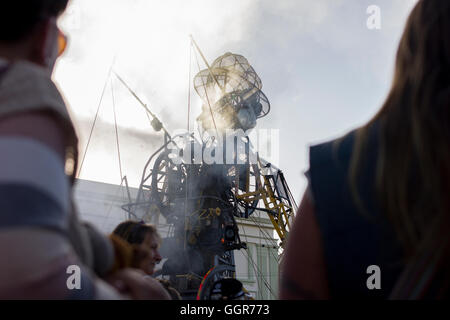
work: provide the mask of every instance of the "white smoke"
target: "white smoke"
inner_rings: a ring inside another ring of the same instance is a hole
[[[328,139],[342,133],[365,120],[379,108],[389,86],[396,46],[407,16],[415,0],[284,0],[280,1],[258,0],[225,1],[221,0],[72,0],[66,14],[60,21],[60,26],[69,36],[69,48],[58,64],[54,76],[70,105],[76,120],[92,123],[111,63],[115,57],[114,68],[130,85],[170,131],[187,127],[187,115],[190,41],[188,36],[192,34],[209,62],[227,51],[244,55],[262,79],[263,89],[272,105],[272,111],[267,117],[258,121],[257,127],[280,129],[280,163],[276,165],[283,170],[295,196],[299,196],[305,184],[300,172],[307,168],[307,146],[313,141]],[[153,134],[143,109],[113,76],[112,82],[120,132],[125,128],[132,128],[144,134]],[[83,177],[117,184],[118,168],[111,159],[114,155],[114,139],[96,141],[97,146],[87,153]],[[124,173],[139,177],[143,168],[138,166],[154,151],[132,146],[133,140],[124,138],[120,141],[134,158],[133,165],[124,165]],[[382,16],[382,30],[371,33],[366,27],[366,8],[370,5],[379,5]],[[108,83],[99,116],[103,123],[113,124],[111,83]],[[200,112],[200,101],[193,90],[191,96],[191,124]],[[89,132],[89,126],[80,126],[81,146],[85,146]],[[193,56],[191,66],[192,78],[199,69]],[[158,143],[163,140],[160,135],[147,137]],[[109,165],[116,170],[108,174],[105,168]],[[201,68],[205,65],[198,55]]]

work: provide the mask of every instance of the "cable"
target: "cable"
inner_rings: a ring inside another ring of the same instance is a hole
[[[216,131],[217,137],[219,137],[219,135],[215,120],[211,106],[209,98],[207,91],[206,85],[205,85],[203,77],[201,77],[203,86],[205,90],[205,93],[209,109],[214,126]],[[195,56],[197,64],[200,73],[201,70],[197,55],[195,53],[194,57]]]
[[[252,217],[248,217],[252,219],[252,220],[259,229],[264,239],[270,243],[271,242],[273,243],[274,247],[278,247],[278,245],[275,239],[271,238],[270,239],[270,234],[262,228],[256,220],[256,219]],[[273,252],[269,250],[269,253],[270,251],[272,256],[278,263],[279,261],[279,257],[277,256],[275,256]]]
[[[268,284],[264,276],[260,270],[259,271],[258,267],[251,256],[244,250],[245,254],[247,255],[248,261],[250,261],[255,272],[257,277],[259,277],[263,282],[266,287],[269,291],[273,298],[274,297],[275,299],[276,295],[273,292],[271,288],[270,284]]]
[[[115,101],[113,87],[113,81],[111,78],[111,87],[112,103],[114,118],[115,130],[116,142],[118,155],[119,167],[120,173],[120,177],[121,181],[123,181],[123,177],[121,160],[120,149],[118,132],[117,119],[116,114]]]
[[[118,192],[122,189],[122,185],[126,178],[123,176],[121,160],[120,147],[118,131],[117,118],[116,114],[115,101],[113,84],[113,80],[111,77],[110,81],[111,81],[110,85],[112,100],[112,105],[114,117],[115,133],[117,149],[119,165],[120,177],[121,181],[116,192],[114,197],[117,196]],[[104,228],[110,216],[111,211],[113,204],[111,200],[111,204],[108,210],[105,218],[103,226]],[[123,196],[123,191],[122,194]]]
[[[276,246],[278,247],[278,244],[277,244],[275,239],[271,238],[270,234],[262,228],[253,216],[249,216],[249,220],[250,218],[258,228],[259,228],[260,232],[264,239],[265,240],[269,243],[271,242]],[[271,251],[272,256],[274,257],[277,262],[279,262],[279,257],[275,256]],[[237,203],[237,200],[235,195],[233,194],[234,199],[234,203]],[[260,210],[256,206],[255,209]],[[261,241],[260,244],[261,246]]]
[[[191,102],[191,78],[192,56],[192,39],[190,43],[189,58],[189,69],[188,90],[188,108],[187,127],[188,135],[190,132],[190,124]],[[184,220],[186,221],[187,214],[188,198],[188,194],[189,182],[188,180],[191,169],[191,166],[187,167],[186,165],[185,190],[184,212]],[[184,237],[184,248],[186,251],[186,234]]]
[[[247,256],[248,261],[250,261],[254,270],[256,274],[256,276],[261,278],[265,285],[269,290],[272,296],[275,298],[276,296],[271,289],[270,285],[267,282],[264,277],[262,273],[258,268],[258,267],[254,262],[253,258],[244,250],[244,252]],[[248,243],[248,238],[246,234],[244,226],[242,226],[242,230],[246,239],[247,243]]]
[[[190,132],[190,122],[191,104],[191,80],[192,54],[192,41],[190,42],[189,59],[189,72],[188,91],[188,111],[187,128],[189,134]]]
[[[102,229],[104,229],[106,225],[108,219],[109,219],[113,205],[114,198],[115,199],[118,195],[119,191],[121,190],[122,186],[124,180],[122,180],[120,184],[116,190],[114,194],[113,199],[112,199],[108,210],[107,211],[106,216],[104,217]]]
[[[81,173],[84,162],[88,149],[91,139],[93,132],[98,116],[101,105],[106,89],[111,73],[114,63],[114,59],[111,65],[106,79],[105,82],[97,109],[92,126],[90,132],[87,143],[79,169],[76,177],[79,178],[79,177]]]

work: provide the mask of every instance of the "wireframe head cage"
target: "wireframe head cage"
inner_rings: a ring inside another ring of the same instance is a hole
[[[268,114],[270,110],[270,104],[267,98],[261,90],[262,86],[261,80],[253,68],[248,62],[246,58],[241,55],[233,54],[228,52],[216,59],[209,69],[204,69],[197,74],[194,79],[194,86],[196,91],[203,100],[203,106],[202,113],[197,119],[205,130],[211,129],[215,127],[219,130],[234,129],[243,129],[244,131],[256,127],[256,120]]]

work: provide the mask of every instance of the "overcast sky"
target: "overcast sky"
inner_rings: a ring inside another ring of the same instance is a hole
[[[278,129],[280,138],[278,167],[283,170],[295,197],[299,199],[306,185],[303,173],[308,167],[308,146],[337,137],[365,122],[380,108],[390,87],[396,49],[407,17],[416,0],[226,0],[73,0],[59,25],[69,36],[69,48],[58,63],[54,76],[70,107],[80,138],[80,149],[84,149],[112,61],[115,57],[114,69],[119,73],[159,117],[170,131],[187,127],[190,34],[192,34],[209,62],[228,51],[245,56],[261,78],[264,92],[271,103],[271,113],[258,122],[257,128]],[[127,175],[131,185],[138,186],[146,159],[162,144],[162,135],[153,132],[142,108],[115,78],[111,77],[107,84],[99,115],[80,178],[118,184],[120,179],[112,109],[113,93],[117,113],[123,172]],[[370,15],[366,10],[371,4],[380,7],[381,29],[369,29],[366,23]],[[201,102],[193,90],[191,120],[199,115]],[[197,65],[192,63],[192,76],[198,71]]]

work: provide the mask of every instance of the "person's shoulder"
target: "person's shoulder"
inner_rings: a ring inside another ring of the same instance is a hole
[[[338,138],[310,146],[310,160],[311,166],[315,165],[320,166],[335,166],[339,164],[348,162],[351,156],[355,139],[356,133],[358,129],[355,129],[351,131]]]
[[[51,95],[53,99],[61,97],[51,77],[51,72],[41,66],[26,60],[18,60],[8,64],[3,76],[2,83],[2,91],[6,91],[9,92],[9,97],[13,97],[15,93],[22,93],[27,90],[36,93],[40,93],[45,92],[46,95]]]
[[[1,75],[0,98],[1,103],[0,116],[27,111],[51,110],[66,121],[71,122],[71,118],[67,109],[66,103],[57,86],[52,80],[50,72],[44,68],[36,64],[24,60],[20,60],[9,64],[6,71]]]

